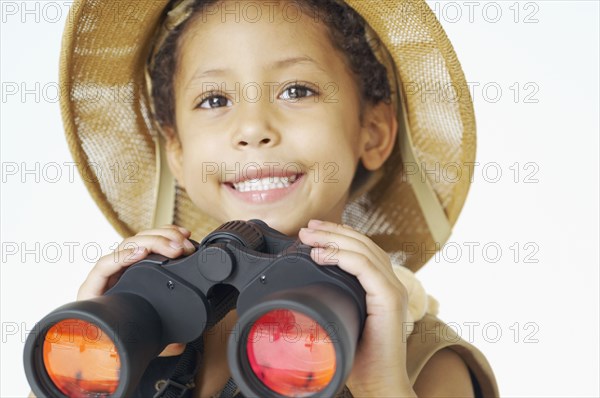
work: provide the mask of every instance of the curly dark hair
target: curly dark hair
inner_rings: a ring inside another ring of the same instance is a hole
[[[377,104],[381,101],[390,102],[391,92],[385,68],[376,58],[365,36],[365,21],[360,15],[345,3],[334,0],[294,0],[301,11],[327,26],[329,37],[334,47],[342,53],[355,76],[361,95],[361,109],[366,104]],[[152,82],[152,98],[155,110],[155,118],[161,126],[170,126],[176,129],[175,112],[174,78],[179,56],[179,39],[186,28],[192,20],[202,14],[204,8],[221,0],[196,0],[192,6],[192,16],[172,30],[155,56],[153,64],[149,71]]]

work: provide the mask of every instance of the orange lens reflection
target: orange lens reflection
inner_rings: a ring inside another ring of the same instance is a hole
[[[49,329],[43,345],[43,357],[45,368],[53,383],[62,393],[71,398],[104,397],[113,394],[118,386],[121,366],[120,359],[113,342],[102,329],[91,323],[77,319],[66,319],[59,322]]]
[[[323,390],[330,382],[334,375],[336,367],[335,350],[328,334],[315,320],[299,312],[283,309],[278,309],[269,312],[260,317],[251,328],[247,342],[247,353],[250,366],[257,377],[270,389],[282,395],[293,397],[306,397]]]

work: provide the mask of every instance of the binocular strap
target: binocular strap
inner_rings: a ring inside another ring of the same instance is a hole
[[[188,344],[174,371],[172,375],[166,382],[160,390],[155,394],[153,398],[182,398],[186,397],[187,393],[195,387],[194,378],[201,364],[201,360],[198,360],[197,355],[199,353],[201,359],[203,352],[203,340],[200,338],[195,341]],[[218,398],[244,398],[239,390],[237,385],[234,380],[230,377],[218,396]]]
[[[192,390],[195,386],[194,380],[195,376],[201,365],[204,352],[204,347],[203,336],[200,336],[199,338],[187,344],[185,349],[171,376],[152,398],[186,398],[188,391]]]
[[[195,340],[187,344],[185,349],[171,376],[152,398],[186,398],[188,394],[195,386],[194,380],[196,374],[200,368],[204,357],[204,347],[203,334]],[[216,324],[234,307],[238,296],[237,291],[217,297],[210,297],[209,301],[214,309]],[[235,382],[230,378],[221,394],[221,398],[233,398],[237,388]],[[239,393],[234,397],[242,397]],[[223,395],[226,391],[228,395]]]
[[[230,377],[227,382],[220,394],[218,398],[233,398],[242,397],[241,393],[235,394],[239,390],[238,389],[237,385],[234,380]]]

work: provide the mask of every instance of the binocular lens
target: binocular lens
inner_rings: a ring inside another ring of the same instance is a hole
[[[268,312],[261,316],[253,325],[248,336],[246,351],[250,366],[256,376],[265,386],[282,395],[293,397],[303,397],[312,395],[324,389],[330,382],[335,374],[336,366],[336,355],[334,347],[329,335],[315,320],[299,312],[286,309],[276,309]]]
[[[120,358],[113,341],[97,325],[78,319],[63,319],[50,328],[45,336],[43,346],[43,359],[46,371],[54,384],[62,393],[71,398],[103,397],[113,394],[118,387],[121,363]]]

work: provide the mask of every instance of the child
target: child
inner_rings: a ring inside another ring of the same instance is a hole
[[[395,0],[306,0],[288,1],[148,0],[127,4],[107,0],[75,5],[64,37],[61,80],[71,88],[69,100],[62,103],[68,141],[82,173],[93,165],[98,179],[85,179],[90,192],[112,224],[126,238],[115,253],[101,258],[79,290],[78,300],[102,295],[128,266],[154,252],[173,258],[193,252],[190,236],[198,240],[225,221],[257,218],[313,247],[313,259],[324,266],[336,265],[357,277],[367,294],[367,321],[343,395],[359,397],[442,396],[497,396],[494,376],[482,354],[443,326],[422,296],[408,269],[416,271],[446,240],[464,202],[469,180],[432,178],[422,172],[440,164],[470,162],[474,156],[474,118],[464,77],[448,39],[424,2]],[[236,389],[227,365],[225,331],[233,329],[237,317],[233,310],[206,337],[202,365],[187,396],[226,396]],[[137,391],[138,396],[152,396],[168,377],[183,345],[173,344],[150,366]],[[413,93],[450,83],[460,93],[452,102]],[[85,96],[90,87],[101,91],[93,100]]]

